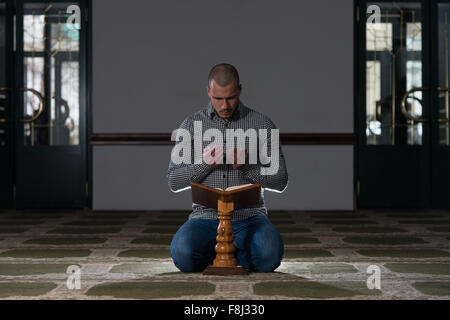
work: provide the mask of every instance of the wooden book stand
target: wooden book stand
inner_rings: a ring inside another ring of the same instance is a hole
[[[232,190],[226,191],[191,182],[191,188],[192,202],[214,209],[218,211],[219,224],[218,229],[217,243],[215,247],[216,257],[212,265],[208,266],[203,272],[204,275],[248,275],[248,272],[241,266],[237,266],[237,261],[234,254],[236,249],[233,244],[233,231],[231,222],[234,209],[238,209],[248,207],[259,203],[261,194],[261,185],[256,184],[240,187],[236,187]]]

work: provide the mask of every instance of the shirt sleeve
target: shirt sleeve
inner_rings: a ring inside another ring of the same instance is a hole
[[[194,159],[194,151],[193,142],[191,139],[190,144],[191,156],[190,163],[175,164],[171,156],[170,160],[167,175],[169,187],[172,192],[178,192],[190,187],[190,183],[193,182],[199,183],[211,172],[213,168],[202,161],[202,164],[194,164],[193,157]],[[184,129],[189,131],[192,139],[193,135],[193,122],[190,118],[186,118],[182,123],[179,128]],[[174,148],[183,141],[177,139]]]
[[[281,143],[278,139],[279,152],[278,170],[273,174],[265,174],[260,171],[266,170],[274,163],[264,164],[261,163],[258,156],[258,164],[247,164],[241,169],[245,177],[255,184],[261,184],[262,188],[267,189],[270,191],[283,192],[287,188],[288,182],[288,176],[285,158],[281,147]],[[272,139],[271,129],[278,129],[270,119],[267,119],[268,123],[267,126],[268,132],[268,136],[262,144],[263,152],[271,153]]]

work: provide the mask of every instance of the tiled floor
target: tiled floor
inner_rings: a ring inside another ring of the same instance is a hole
[[[169,246],[173,235],[187,218],[188,212],[100,212],[78,211],[68,212],[35,211],[0,211],[0,299],[379,299],[450,299],[450,211],[404,211],[368,210],[353,212],[270,211],[270,218],[282,234],[285,244],[285,254],[281,266],[273,273],[253,273],[248,276],[223,277],[203,275],[199,273],[182,274],[176,269],[170,257]],[[71,274],[67,273],[68,266],[80,266],[80,289],[68,289],[67,280]],[[380,289],[368,289],[367,280],[373,273],[368,273],[369,266],[380,270]]]

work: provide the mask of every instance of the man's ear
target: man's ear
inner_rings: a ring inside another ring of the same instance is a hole
[[[210,94],[210,89],[208,85],[206,86],[207,94],[210,98],[211,97]]]

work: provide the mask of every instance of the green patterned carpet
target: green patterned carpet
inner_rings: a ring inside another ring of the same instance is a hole
[[[88,211],[55,212],[41,211],[0,211],[0,299],[254,299],[450,299],[450,211],[404,211],[365,210],[356,212],[310,211],[271,211],[270,218],[283,235],[285,252],[281,266],[273,273],[253,273],[248,276],[223,277],[217,276],[204,276],[200,273],[180,273],[172,263],[169,250],[172,237],[186,219],[189,212],[158,212]],[[370,275],[367,270],[370,265],[378,266],[381,272],[381,289],[368,289],[367,282]],[[68,266],[78,266],[80,270],[80,288],[68,289]]]

